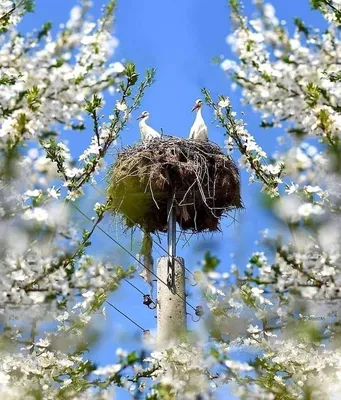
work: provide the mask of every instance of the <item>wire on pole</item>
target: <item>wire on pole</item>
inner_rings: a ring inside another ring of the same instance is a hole
[[[153,271],[148,268],[136,257],[120,243],[110,235],[102,228],[98,225],[97,224],[96,229],[98,229],[111,240],[116,244],[142,266],[154,276],[158,280],[163,284],[168,287],[167,283],[165,282],[156,275]],[[78,208],[75,204],[71,203],[74,208],[81,214],[90,222],[93,222],[85,213]],[[185,301],[185,303],[195,311],[197,309],[193,306],[185,299],[177,293],[175,294],[180,298]]]
[[[139,328],[144,332],[147,331],[144,328],[137,323],[124,313],[116,307],[113,304],[106,300],[106,303],[109,305],[122,315],[131,322]]]

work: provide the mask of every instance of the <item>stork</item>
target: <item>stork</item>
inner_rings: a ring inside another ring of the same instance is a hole
[[[196,118],[191,128],[189,137],[190,139],[199,140],[208,140],[208,130],[202,116],[201,110],[203,103],[201,99],[197,99],[199,100],[196,100],[195,104],[191,111],[193,112],[193,111],[197,110]]]
[[[143,111],[141,115],[136,120],[140,120],[139,125],[140,132],[141,134],[141,138],[143,142],[147,142],[152,140],[156,138],[161,138],[161,134],[146,124],[146,120],[148,119],[150,115],[148,111]]]

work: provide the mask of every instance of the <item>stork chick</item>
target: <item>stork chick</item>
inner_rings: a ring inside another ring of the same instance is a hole
[[[156,138],[161,138],[161,134],[159,133],[148,125],[146,124],[146,120],[148,119],[150,115],[148,111],[143,111],[141,115],[136,120],[140,120],[139,125],[140,132],[142,141],[147,142],[152,140]]]
[[[199,100],[196,100],[195,104],[191,111],[197,111],[196,118],[191,128],[189,137],[190,139],[199,140],[208,140],[208,130],[202,116],[201,110],[203,103],[201,99],[197,99]]]

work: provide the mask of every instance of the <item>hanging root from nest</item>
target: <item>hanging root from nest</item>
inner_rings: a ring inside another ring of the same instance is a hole
[[[151,292],[153,288],[153,278],[154,278],[153,274],[154,270],[152,252],[152,238],[149,232],[143,231],[143,238],[141,246],[139,255],[140,261],[143,265],[143,268],[139,275],[144,279],[146,283],[148,283],[150,287]]]
[[[123,216],[127,227],[141,226],[146,232],[167,231],[167,206],[168,198],[173,196],[176,209],[176,217],[181,229],[197,232],[218,230],[221,218],[232,210],[243,208],[240,192],[240,180],[238,170],[232,159],[221,151],[220,147],[211,142],[190,140],[181,138],[167,136],[147,143],[134,145],[125,149],[119,153],[116,161],[109,172],[107,192],[112,212]]]

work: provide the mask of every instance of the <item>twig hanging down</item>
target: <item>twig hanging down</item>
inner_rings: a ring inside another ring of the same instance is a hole
[[[140,274],[140,276],[150,285],[150,289],[152,292],[153,286],[153,276],[152,274],[153,270],[152,245],[152,239],[150,233],[146,232],[143,232],[143,239],[142,244],[140,250],[140,258],[144,266],[143,265],[143,269]]]

